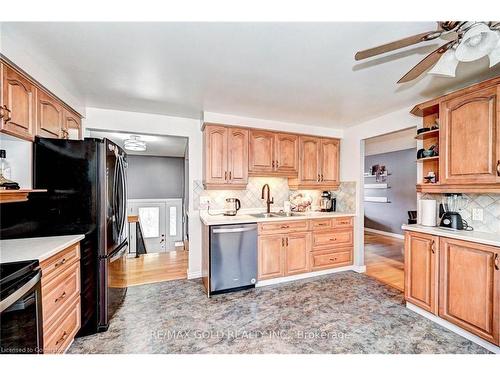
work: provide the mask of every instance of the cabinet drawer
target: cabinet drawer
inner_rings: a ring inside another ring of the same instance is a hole
[[[352,249],[345,249],[342,251],[334,251],[336,252],[329,251],[315,252],[311,253],[311,260],[312,270],[318,270],[349,265],[353,264],[352,263]]]
[[[46,284],[52,279],[70,267],[75,261],[79,260],[80,250],[79,243],[76,243],[48,259],[41,262],[42,276],[42,287]]]
[[[329,229],[333,229],[333,219],[331,218],[326,218],[324,219],[317,219],[311,220],[311,224],[310,224],[312,229],[315,230]]]
[[[43,286],[42,291],[43,324],[45,329],[49,328],[51,325],[71,303],[75,298],[79,296],[80,290],[80,272],[79,263],[73,263],[66,271],[59,273],[48,283]]]
[[[333,219],[333,227],[337,229],[345,228],[349,228],[353,226],[353,217],[338,217]]]
[[[286,233],[300,231],[308,231],[308,220],[290,220],[288,221],[259,223],[259,233],[263,234],[272,233],[270,234],[279,233]]]
[[[62,315],[60,319],[55,322],[51,329],[44,332],[44,353],[48,354],[63,353],[72,341],[80,327],[80,300],[78,296],[72,303],[67,311]]]
[[[353,234],[352,230],[344,230],[340,231],[318,232],[313,232],[313,247],[338,247],[340,246],[345,247],[353,245]]]

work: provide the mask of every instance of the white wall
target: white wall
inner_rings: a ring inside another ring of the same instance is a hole
[[[341,181],[357,181],[356,203],[357,215],[356,217],[354,245],[355,259],[355,264],[359,266],[364,266],[364,224],[363,177],[364,167],[365,139],[405,129],[416,126],[421,123],[421,119],[408,113],[412,109],[408,107],[384,115],[382,116],[348,128],[344,132],[344,136],[341,151]]]
[[[6,150],[6,161],[9,165],[11,169],[11,180],[18,183],[21,188],[26,188],[28,189],[32,187],[32,143],[27,141],[23,140],[3,134],[0,134],[0,149]]]
[[[136,132],[155,135],[163,135],[182,136],[188,138],[189,180],[189,202],[188,213],[190,240],[189,248],[190,250],[189,259],[188,278],[201,277],[201,224],[198,211],[193,209],[193,180],[202,180],[202,139],[201,124],[200,120],[160,115],[93,108],[86,108],[87,115],[83,125],[87,129],[93,129],[117,131]]]
[[[386,153],[414,148],[417,146],[417,140],[414,138],[416,133],[416,126],[408,129],[372,138],[365,141],[365,156],[381,154],[382,153]]]

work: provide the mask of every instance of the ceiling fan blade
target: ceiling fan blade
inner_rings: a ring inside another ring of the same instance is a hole
[[[396,83],[403,83],[408,82],[418,77],[428,69],[435,65],[442,55],[456,43],[456,39],[443,45],[428,55],[416,65]]]
[[[379,46],[365,50],[357,52],[355,55],[355,60],[357,61],[381,54],[395,50],[412,45],[425,41],[431,40],[436,38],[440,36],[443,32],[442,30],[437,30],[435,31],[427,32],[419,34],[405,38],[389,43]]]

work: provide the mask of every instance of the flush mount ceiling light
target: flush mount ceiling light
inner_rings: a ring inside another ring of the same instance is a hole
[[[140,136],[136,135],[131,135],[130,138],[125,140],[124,143],[124,147],[126,150],[133,151],[146,151],[146,142],[141,140],[140,141]]]
[[[439,21],[436,29],[402,39],[376,47],[357,52],[354,60],[361,60],[420,43],[435,40],[441,37],[446,37],[447,42],[429,54],[400,79],[397,83],[404,83],[415,79],[431,68],[428,73],[451,77],[455,77],[455,72],[459,62],[468,62],[478,60],[485,56],[490,58],[490,68],[500,62],[500,21]]]

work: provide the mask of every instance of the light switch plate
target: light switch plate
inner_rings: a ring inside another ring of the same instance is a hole
[[[483,221],[483,209],[481,208],[474,208],[472,211],[472,220],[475,221]]]

